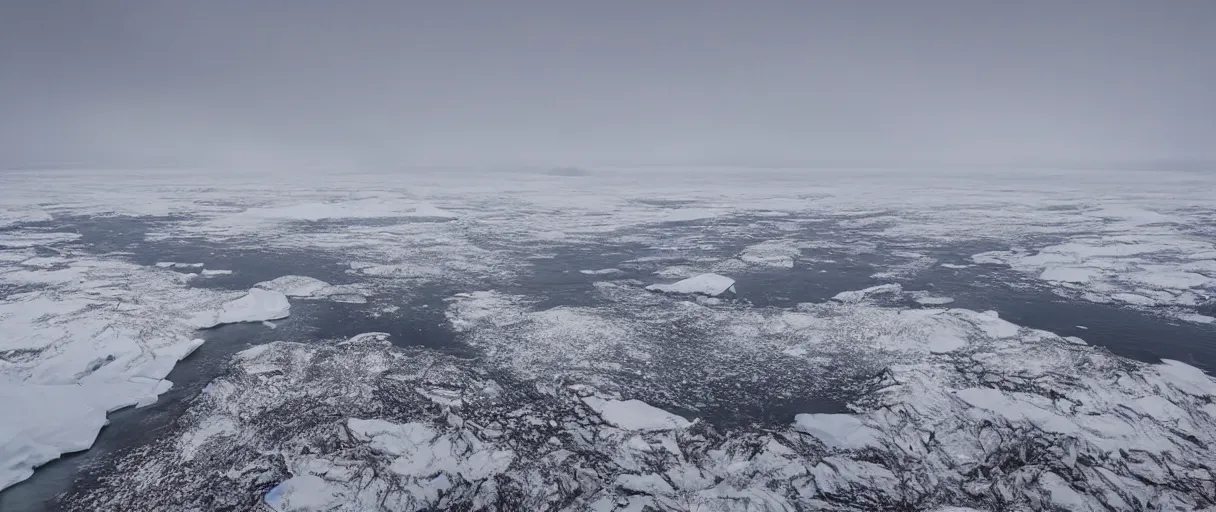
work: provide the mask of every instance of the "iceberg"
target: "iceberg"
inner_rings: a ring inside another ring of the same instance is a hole
[[[666,293],[685,294],[697,294],[711,296],[717,296],[727,292],[735,293],[734,280],[716,273],[708,273],[699,275],[670,284],[654,284],[646,287],[647,290]]]

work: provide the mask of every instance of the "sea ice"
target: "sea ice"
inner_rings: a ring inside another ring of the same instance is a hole
[[[1117,293],[1111,295],[1111,298],[1128,304],[1144,306],[1149,306],[1156,305],[1157,301],[1142,295],[1127,293]]]
[[[1187,313],[1185,314],[1180,314],[1176,317],[1185,321],[1204,324],[1216,323],[1216,317],[1206,315],[1191,313]]]
[[[0,490],[30,476],[34,468],[67,453],[89,448],[106,419],[106,413],[124,407],[149,405],[173,385],[165,379],[177,362],[198,348],[203,340],[189,338],[193,330],[182,320],[192,308],[213,302],[214,292],[182,287],[174,273],[116,261],[70,258],[68,269],[33,272],[29,275],[69,272],[74,278],[44,281],[46,289],[0,297],[0,380],[0,410],[10,411],[0,428]],[[0,283],[23,277],[0,273]]]
[[[881,432],[865,425],[858,416],[849,414],[837,414],[816,413],[812,414],[796,414],[794,420],[794,430],[814,436],[831,449],[860,449],[870,446],[878,446]]]
[[[938,354],[951,352],[967,346],[967,341],[955,333],[943,332],[937,332],[930,335],[928,342],[928,348],[930,352]]]
[[[1052,266],[1044,270],[1039,277],[1046,281],[1053,281],[1077,283],[1083,283],[1091,281],[1101,274],[1098,269],[1083,267],[1059,266]]]
[[[604,268],[606,269],[590,270],[580,270],[579,273],[586,275],[609,275],[622,273],[621,269],[613,268]]]
[[[796,260],[801,254],[801,249],[788,242],[775,240],[749,246],[738,256],[741,261],[755,265],[782,268],[793,268]]]
[[[735,289],[733,279],[714,273],[706,273],[670,284],[655,284],[645,287],[648,290],[666,293],[687,294],[698,294],[712,296],[717,296],[729,291],[733,293]]]
[[[310,277],[297,275],[286,275],[269,281],[261,282],[255,285],[255,288],[276,291],[288,297],[312,297],[332,285],[324,281]]]
[[[298,512],[332,510],[340,507],[349,500],[342,487],[331,483],[315,475],[309,474],[303,474],[285,480],[267,492],[263,499],[266,505],[276,512]]]
[[[54,232],[36,232],[30,231],[19,230],[15,231],[6,231],[0,241],[0,249],[17,249],[53,245],[78,240],[82,235],[78,233]]]
[[[700,208],[679,208],[675,209],[663,210],[662,221],[667,222],[685,222],[713,218],[718,216],[720,212],[716,210]]]
[[[931,293],[924,291],[911,292],[914,301],[922,305],[941,305],[953,303],[955,299],[949,297],[932,295]]]
[[[832,297],[833,299],[845,303],[857,303],[872,295],[883,294],[897,294],[902,292],[902,286],[897,283],[891,283],[871,287],[860,290],[856,290],[841,292]]]
[[[1201,274],[1192,272],[1171,271],[1143,272],[1127,274],[1127,280],[1159,288],[1180,290],[1208,285],[1216,280]]]
[[[351,201],[304,203],[278,206],[250,208],[230,219],[225,219],[225,224],[237,224],[239,219],[282,221],[300,220],[305,221],[316,221],[332,219],[389,217],[401,214],[400,205],[395,202],[377,198],[367,198]]]
[[[43,210],[32,207],[27,208],[0,210],[0,228],[6,228],[17,224],[29,222],[39,222],[52,220],[52,216]]]
[[[691,424],[688,420],[680,416],[655,407],[638,400],[607,400],[595,397],[587,397],[583,400],[587,405],[600,414],[605,421],[619,428],[638,431],[658,431],[685,428]]]
[[[434,206],[428,203],[424,203],[416,206],[407,216],[413,217],[430,218],[453,219],[458,218],[458,215]]]
[[[289,316],[290,306],[286,295],[277,291],[253,288],[245,295],[237,299],[225,303],[217,310],[205,311],[194,314],[190,319],[190,323],[197,328],[204,329],[224,324],[247,322],[258,322],[285,318]]]
[[[1213,247],[1211,243],[1180,234],[1159,234],[1151,232],[1146,234],[1117,235],[1108,237],[1084,236],[1068,242],[1042,248],[1036,253],[1022,250],[992,251],[971,256],[976,263],[1004,263],[1019,271],[1038,274],[1042,280],[1061,284],[1053,291],[1061,295],[1102,303],[1116,302],[1132,306],[1170,305],[1184,307],[1193,307],[1203,302],[1198,289],[1215,284],[1216,279],[1204,274],[1212,272],[1204,263],[1205,257],[1190,259],[1193,254],[1203,255]]]
[[[156,267],[165,268],[200,268],[204,266],[204,263],[191,263],[171,262],[164,261],[160,262],[156,262],[155,265]]]
[[[205,440],[141,453],[102,488],[89,490],[77,503],[146,503],[150,497],[186,510],[204,503],[238,510],[259,497],[233,490],[255,488],[257,482],[290,482],[305,474],[323,477],[323,496],[341,496],[341,507],[418,510],[500,503],[505,499],[532,511],[560,506],[612,510],[638,503],[658,509],[729,509],[743,500],[767,510],[872,510],[875,504],[917,500],[928,510],[986,510],[1001,502],[1018,511],[1043,505],[1123,510],[1119,503],[1166,503],[1171,508],[1192,509],[1206,499],[1203,489],[1182,486],[1210,464],[1213,419],[1196,400],[1212,392],[1216,382],[1193,367],[1172,362],[1148,366],[1042,332],[1014,327],[1012,338],[987,337],[985,324],[999,321],[994,315],[963,310],[891,310],[863,305],[850,308],[824,307],[821,316],[797,324],[840,333],[873,330],[910,334],[948,324],[980,339],[966,355],[933,355],[941,364],[921,364],[915,351],[903,353],[865,381],[867,391],[849,404],[859,414],[796,414],[787,425],[719,432],[638,401],[602,398],[587,384],[565,386],[544,378],[521,385],[492,382],[479,364],[426,351],[409,351],[362,336],[337,344],[275,342],[237,355],[234,371],[216,380],[183,419],[184,438]],[[732,323],[719,317],[706,320],[736,336],[738,324],[773,326],[775,319],[736,313]],[[864,348],[869,360],[903,344],[889,336],[885,344]],[[285,489],[275,488],[262,501],[280,504]],[[217,480],[197,479],[199,470],[232,476]],[[461,332],[496,328],[490,318]],[[266,410],[292,410],[292,416],[254,414]],[[497,324],[513,329],[518,319],[500,318]],[[1041,476],[1065,471],[1067,482]],[[441,394],[449,407],[431,407]],[[205,435],[223,424],[226,435]],[[216,457],[185,457],[192,453],[224,454]],[[1141,457],[1109,456],[1122,450]],[[530,400],[520,403],[514,396],[526,392]],[[682,311],[687,302],[667,301]]]

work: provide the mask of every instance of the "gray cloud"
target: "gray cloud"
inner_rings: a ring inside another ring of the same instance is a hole
[[[1216,158],[1216,29],[1216,3],[1206,0],[1151,2],[1121,0],[1001,2],[987,1],[554,2],[238,1],[187,2],[126,0],[112,2],[15,0],[0,3],[0,165],[48,163],[83,165],[208,165],[259,162],[333,165],[351,163],[607,163],[830,160],[998,160]]]

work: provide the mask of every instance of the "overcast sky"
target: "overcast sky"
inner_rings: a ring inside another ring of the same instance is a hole
[[[218,165],[255,162],[561,164],[787,161],[792,160],[1110,160],[1155,158],[1210,159],[1216,151],[1216,0],[701,1],[275,1],[3,0],[0,4],[0,165]]]

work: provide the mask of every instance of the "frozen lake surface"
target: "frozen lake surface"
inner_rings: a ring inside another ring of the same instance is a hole
[[[514,173],[430,172],[296,176],[100,172],[6,173],[0,204],[0,406],[29,413],[0,422],[0,510],[269,509],[407,510],[457,507],[543,510],[728,509],[1014,508],[1088,510],[1213,507],[1216,424],[1216,213],[1216,174],[1123,172],[909,173],[893,170],[620,169],[579,176]]]

